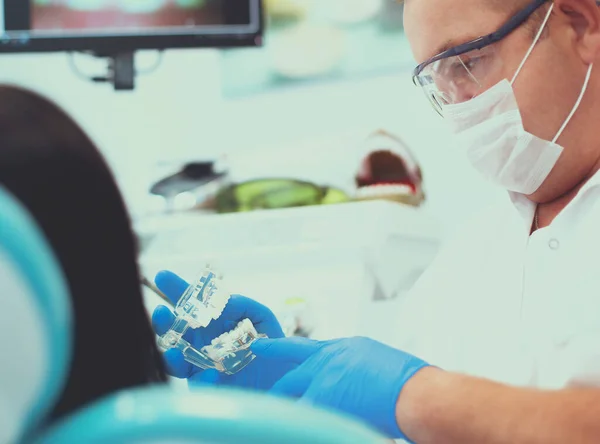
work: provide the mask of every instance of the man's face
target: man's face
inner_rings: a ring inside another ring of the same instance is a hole
[[[526,131],[546,140],[552,140],[572,109],[581,91],[588,65],[576,49],[578,36],[569,15],[564,13],[561,4],[569,1],[556,0],[554,9],[544,34],[525,63],[513,86]],[[406,34],[417,62],[421,63],[446,49],[494,32],[524,5],[515,1],[515,8],[494,8],[489,0],[406,0],[404,22]],[[584,135],[591,117],[590,104],[595,93],[594,82],[590,82],[590,88],[579,110],[557,143],[566,148],[547,181],[534,196],[534,200],[546,201],[564,192],[563,188],[575,185],[588,171],[597,158],[597,150],[589,149],[590,143]],[[494,46],[495,69],[490,77],[482,80],[483,91],[504,79],[511,80],[531,45],[539,24],[527,22]]]

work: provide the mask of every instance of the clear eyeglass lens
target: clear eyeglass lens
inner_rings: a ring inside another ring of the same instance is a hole
[[[442,105],[436,97],[436,93],[434,91],[430,91],[427,95],[428,98],[434,109],[441,115],[442,115]]]
[[[419,76],[415,83],[428,90],[426,94],[436,109],[445,105],[462,103],[471,99],[496,82],[501,72],[501,61],[497,53],[496,45],[491,45],[478,50],[474,50],[461,55],[441,59],[426,66]]]

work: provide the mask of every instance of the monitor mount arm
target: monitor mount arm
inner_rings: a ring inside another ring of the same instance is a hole
[[[111,83],[116,91],[129,91],[134,90],[136,73],[134,56],[136,52],[132,51],[121,51],[123,52],[107,53],[95,52],[91,54],[96,57],[108,59],[108,74],[104,77],[97,77],[92,80],[99,82],[102,81]]]
[[[69,53],[69,60],[71,68],[76,75],[84,80],[91,81],[97,83],[111,83],[116,91],[131,91],[135,89],[135,79],[137,75],[149,74],[157,70],[162,63],[163,50],[158,50],[158,55],[155,63],[151,66],[144,69],[137,69],[135,65],[135,50],[126,50],[116,52],[100,51],[84,51],[81,53],[98,58],[107,59],[108,63],[107,72],[105,75],[91,76],[80,71],[74,59],[74,53]]]

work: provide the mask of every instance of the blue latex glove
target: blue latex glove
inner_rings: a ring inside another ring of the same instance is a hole
[[[391,438],[408,440],[401,431],[396,420],[396,404],[401,391],[407,381],[421,369],[428,366],[426,362],[413,356],[370,339],[358,337],[321,342],[303,338],[262,339],[255,342],[252,346],[258,360],[278,361],[282,364],[293,363],[298,365],[275,384],[270,391],[275,394],[298,398],[303,401],[345,412],[361,419]]]
[[[280,377],[294,367],[285,363],[272,365],[265,361],[256,359],[240,372],[234,375],[226,375],[214,370],[203,370],[187,362],[180,351],[176,349],[169,349],[164,354],[167,370],[170,375],[180,378],[187,378],[190,383],[207,383],[265,390],[269,390]],[[213,320],[207,327],[187,331],[183,338],[199,350],[221,334],[234,328],[238,322],[246,318],[250,319],[259,333],[265,334],[270,338],[283,338],[284,334],[281,327],[274,314],[268,308],[249,298],[237,295],[232,295],[222,314],[217,320]],[[187,282],[172,272],[162,270],[155,278],[156,285],[175,305],[188,286]],[[172,325],[175,317],[169,308],[160,305],[154,311],[152,317],[152,324],[155,331],[158,335],[164,334]]]

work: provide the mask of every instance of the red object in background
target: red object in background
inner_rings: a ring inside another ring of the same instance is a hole
[[[183,8],[168,2],[165,7],[150,13],[129,13],[113,6],[108,7],[93,11],[85,11],[73,9],[66,5],[34,5],[32,9],[32,30],[77,30],[136,29],[145,28],[194,26],[205,25],[223,25],[223,19],[218,2],[210,2],[199,8]]]
[[[416,206],[420,205],[425,198],[422,186],[423,182],[421,169],[408,147],[397,137],[380,129],[368,138],[364,147],[366,154],[361,163],[355,178],[357,189],[357,197],[363,199],[388,199],[405,203]]]
[[[415,194],[417,190],[416,178],[411,176],[405,163],[398,155],[389,150],[380,150],[371,153],[363,160],[359,172],[356,177],[356,183],[358,187],[378,185],[407,185]]]

